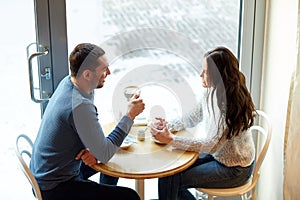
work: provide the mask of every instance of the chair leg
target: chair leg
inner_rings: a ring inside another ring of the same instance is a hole
[[[242,195],[241,196],[241,200],[248,200],[252,199],[252,191],[245,193]]]
[[[212,195],[208,195],[208,200],[213,200],[213,196]]]
[[[200,198],[200,193],[199,195],[200,192],[199,191],[195,189],[195,196],[197,200]]]
[[[241,195],[241,200],[248,200],[247,195],[248,194],[245,194]]]
[[[245,198],[244,194],[240,196],[241,198],[241,200],[245,200]]]
[[[252,200],[256,200],[256,189],[255,186],[252,190]]]
[[[198,199],[203,200],[208,200],[208,195],[203,193],[200,191],[199,192],[196,188],[195,193],[196,200],[200,200]]]

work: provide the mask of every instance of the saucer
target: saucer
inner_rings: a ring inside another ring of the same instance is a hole
[[[130,135],[128,135],[124,140],[121,145],[120,148],[125,149],[129,148],[131,145],[135,143],[135,139]]]
[[[159,144],[167,144],[162,142],[161,143],[158,139],[157,141],[154,137],[151,137],[151,140],[156,143]]]

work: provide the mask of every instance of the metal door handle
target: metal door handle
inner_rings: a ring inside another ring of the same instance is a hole
[[[27,49],[28,65],[29,76],[30,92],[31,97],[32,101],[36,102],[37,103],[41,103],[48,100],[50,98],[36,98],[34,94],[34,88],[33,73],[33,69],[32,62],[33,58],[45,55],[47,55],[49,50],[47,46],[42,47],[44,46],[39,45],[39,47],[41,47],[45,50],[41,52],[36,52],[30,55],[29,54],[29,50],[30,46],[37,43],[33,43],[29,45],[28,45]],[[45,68],[45,72],[42,73],[41,76],[42,77],[47,79],[51,79],[51,71],[50,66],[49,68]]]

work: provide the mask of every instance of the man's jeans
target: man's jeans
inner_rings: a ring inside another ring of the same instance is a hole
[[[138,193],[134,190],[128,187],[116,186],[118,178],[113,177],[102,174],[100,180],[103,183],[99,184],[87,179],[98,172],[83,164],[82,163],[80,171],[80,177],[75,177],[65,182],[60,183],[54,188],[50,190],[41,190],[42,196],[44,200],[55,200],[76,199],[80,200],[93,199],[99,199],[122,200],[126,200],[130,199],[135,200],[140,200]]]
[[[80,177],[85,180],[86,180],[90,177],[99,172],[86,165],[82,162],[80,170]],[[110,176],[105,174],[101,173],[99,183],[111,185],[117,185],[118,181],[119,178]]]

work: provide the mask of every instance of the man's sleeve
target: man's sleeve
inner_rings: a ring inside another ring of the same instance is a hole
[[[125,116],[121,120],[114,130],[106,138],[100,125],[98,118],[98,114],[94,105],[90,104],[81,104],[72,111],[73,119],[75,128],[79,136],[86,148],[88,148],[92,153],[100,162],[105,163],[110,160],[110,159],[116,152],[131,128],[132,123],[130,118]]]

